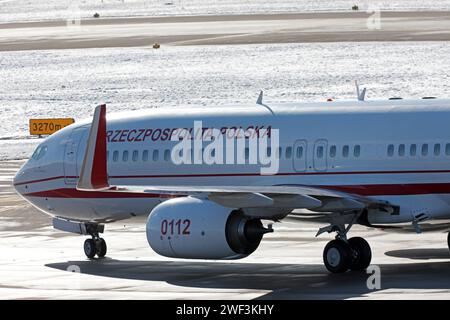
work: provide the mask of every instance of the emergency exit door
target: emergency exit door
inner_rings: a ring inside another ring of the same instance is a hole
[[[84,137],[87,131],[87,128],[75,128],[72,132],[68,140],[65,145],[64,158],[64,168],[65,184],[76,184],[78,180],[79,172],[80,172],[85,150],[84,149],[86,144]]]
[[[327,156],[328,152],[327,151],[328,145],[327,140],[323,139],[319,140],[317,140],[314,145],[313,162],[314,167],[315,171],[326,171],[327,169]]]

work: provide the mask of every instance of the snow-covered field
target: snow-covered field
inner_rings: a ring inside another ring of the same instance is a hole
[[[141,48],[90,49],[74,50],[2,52],[0,59],[0,159],[27,157],[38,140],[22,139],[27,136],[29,117],[72,117],[79,119],[89,116],[94,106],[101,102],[107,102],[111,111],[159,107],[167,108],[179,105],[193,105],[201,107],[224,104],[254,103],[260,89],[264,89],[266,102],[324,101],[329,97],[341,99],[354,99],[353,79],[368,87],[368,99],[398,96],[413,98],[427,96],[450,97],[450,44],[444,42],[372,43],[331,43],[211,46],[164,47],[158,50]]]
[[[369,0],[279,0],[274,1],[260,0],[0,0],[0,22],[72,19],[76,17],[89,18],[95,13],[99,13],[101,17],[157,16],[180,15],[233,14],[259,13],[296,12],[339,11],[351,11],[352,6],[357,4],[360,10],[366,10],[370,7],[385,10],[450,10],[450,0],[381,0],[377,1]]]

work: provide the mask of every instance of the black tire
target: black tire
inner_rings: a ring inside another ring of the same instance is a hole
[[[448,244],[448,248],[450,249],[450,231],[448,234],[447,240]]]
[[[372,254],[370,246],[366,240],[360,237],[353,237],[348,240],[348,243],[354,251],[352,258],[352,263],[351,261],[350,269],[355,271],[364,270],[371,264]]]
[[[92,239],[86,239],[84,243],[84,251],[86,256],[90,259],[94,258],[97,252],[96,245],[95,241]]]
[[[324,263],[327,269],[332,273],[342,273],[346,272],[349,268],[351,263],[351,258],[352,252],[350,246],[346,242],[339,240],[333,240],[328,243],[325,248],[323,253],[323,257]]]
[[[96,253],[99,258],[103,258],[106,255],[107,251],[107,246],[105,240],[102,238],[101,237],[98,241],[97,246],[97,251]]]

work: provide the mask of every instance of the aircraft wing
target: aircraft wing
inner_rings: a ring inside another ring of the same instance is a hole
[[[178,185],[168,186],[164,185],[154,186],[115,186],[114,189],[118,192],[138,192],[157,193],[178,196],[202,196],[225,207],[236,208],[260,208],[264,207],[273,208],[282,208],[307,209],[318,212],[329,212],[359,210],[366,208],[375,208],[390,212],[394,210],[387,202],[375,200],[370,198],[326,189],[318,187],[301,185],[248,186],[200,186]]]
[[[395,208],[388,203],[357,195],[316,186],[300,185],[243,186],[245,185],[227,186],[169,185],[129,186],[109,186],[106,168],[106,106],[101,105],[96,108],[78,184],[76,189],[84,191],[131,192],[152,193],[157,193],[178,196],[197,196],[204,197],[223,206],[233,208],[278,208],[307,209],[319,212],[340,212],[370,208],[378,209],[387,213],[392,213]]]

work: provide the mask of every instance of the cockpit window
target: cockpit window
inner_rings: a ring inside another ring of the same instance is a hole
[[[34,160],[38,160],[44,157],[48,149],[49,148],[45,145],[40,145],[34,152],[31,158]]]

